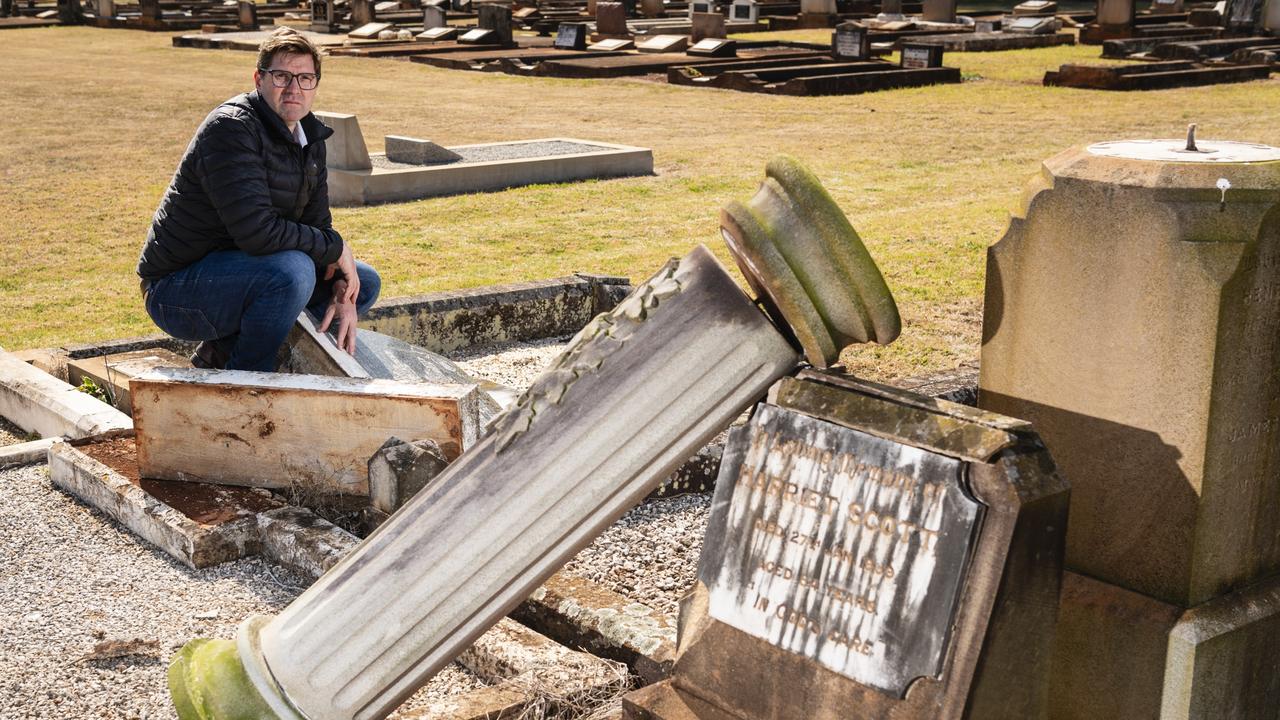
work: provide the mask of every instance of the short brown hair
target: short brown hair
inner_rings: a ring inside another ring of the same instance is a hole
[[[274,31],[260,44],[257,61],[258,70],[264,70],[269,69],[277,53],[290,54],[310,55],[314,62],[315,71],[318,77],[321,71],[321,50],[309,39],[303,34],[292,27],[282,26]]]

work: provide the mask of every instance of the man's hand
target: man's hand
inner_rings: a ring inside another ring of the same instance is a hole
[[[344,242],[342,252],[338,261],[327,266],[324,277],[325,281],[331,280],[335,275],[337,271],[341,271],[344,277],[345,283],[344,290],[339,293],[339,283],[334,284],[333,293],[334,299],[344,304],[354,304],[358,296],[359,288],[359,279],[353,254],[348,243]]]
[[[327,331],[334,318],[338,318],[338,327],[336,333],[338,347],[354,356],[356,349],[356,338],[357,320],[356,305],[352,302],[342,302],[349,288],[346,280],[340,279],[334,282],[332,297],[318,330],[322,333]]]

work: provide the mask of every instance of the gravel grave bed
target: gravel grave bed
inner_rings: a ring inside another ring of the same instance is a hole
[[[385,155],[370,155],[371,166],[379,169],[398,170],[510,160],[517,160],[611,150],[611,148],[598,145],[554,140],[478,146],[447,148],[462,156],[462,160],[425,164],[418,164],[397,162],[387,159]]]
[[[532,341],[518,341],[478,347],[450,354],[449,358],[459,365],[465,372],[475,377],[492,381],[522,392],[557,358],[567,345],[571,337],[566,336]]]
[[[679,601],[694,585],[711,503],[711,494],[695,493],[668,498],[647,500],[631,510],[564,566],[565,573],[593,581],[629,599],[640,602],[663,613],[677,615]]]
[[[0,446],[5,446],[23,443],[36,438],[31,438],[27,433],[4,417],[0,415]]]
[[[0,715],[4,720],[103,718],[144,720],[176,718],[169,699],[165,674],[170,657],[189,639],[200,637],[233,638],[240,622],[250,614],[280,612],[302,589],[308,581],[254,557],[194,572],[136,537],[105,516],[62,493],[51,484],[43,463],[0,471],[0,484],[6,491],[0,506],[0,632]],[[404,707],[419,707],[484,685],[478,678],[455,664],[444,669]]]

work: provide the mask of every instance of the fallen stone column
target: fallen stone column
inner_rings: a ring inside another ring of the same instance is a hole
[[[775,323],[788,322],[813,364],[826,367],[851,340],[889,342],[899,331],[898,313],[882,277],[845,218],[813,176],[791,160],[771,162],[768,179],[752,203],[731,205],[725,216],[725,236],[754,288],[767,294],[771,321],[703,246],[668,264],[610,312],[595,318],[507,413],[495,421],[492,431],[278,616],[248,618],[235,641],[193,640],[170,666],[170,688],[182,719],[372,720],[386,716],[596,536],[799,363],[798,351]]]

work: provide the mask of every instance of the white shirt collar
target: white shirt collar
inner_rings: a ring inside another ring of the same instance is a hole
[[[295,123],[293,133],[294,137],[301,147],[305,148],[309,143],[300,121]]]

